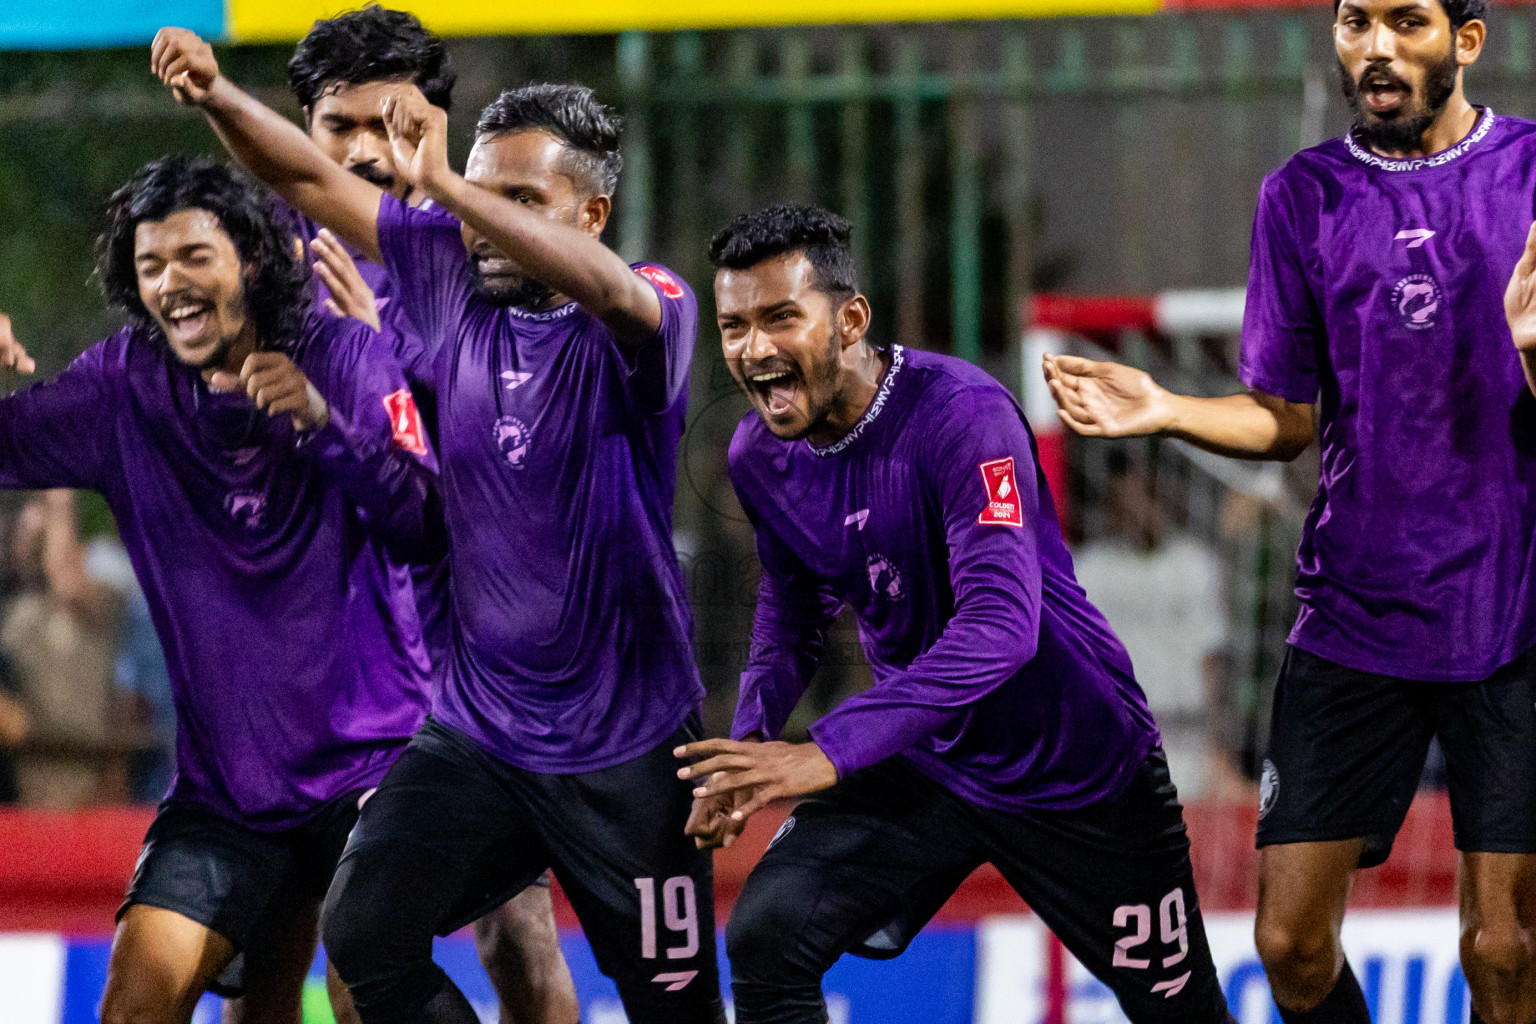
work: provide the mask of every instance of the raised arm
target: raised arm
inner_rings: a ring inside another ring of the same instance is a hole
[[[1313,405],[1293,402],[1256,390],[1224,397],[1204,398],[1174,394],[1161,387],[1145,372],[1113,362],[1100,362],[1067,355],[1045,356],[1043,370],[1063,423],[1080,435],[1098,437],[1129,437],[1156,434],[1178,438],[1223,456],[1254,460],[1292,461],[1311,444],[1314,436]]]
[[[411,85],[385,102],[385,121],[397,163],[412,184],[491,242],[497,249],[517,262],[524,273],[574,300],[608,326],[623,345],[637,347],[655,339],[662,322],[661,302],[652,286],[598,239],[574,226],[547,218],[510,199],[468,182],[450,168],[447,155],[447,115]]]
[[[211,46],[190,30],[169,27],[159,30],[152,44],[152,70],[181,103],[201,108],[226,148],[248,169],[296,209],[351,243],[372,261],[380,261],[376,216],[383,191],[327,158],[304,131],[222,77]]]

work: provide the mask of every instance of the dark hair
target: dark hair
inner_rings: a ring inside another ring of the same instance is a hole
[[[621,130],[620,118],[598,99],[590,88],[577,84],[538,83],[504,91],[483,110],[476,128],[477,137],[486,138],[532,130],[545,131],[559,139],[565,146],[569,155],[568,170],[587,178],[594,194],[612,195],[616,189],[622,165],[619,149]]]
[[[1447,15],[1452,28],[1457,30],[1471,20],[1486,20],[1488,15],[1488,0],[1439,0],[1440,4]],[[1339,9],[1343,0],[1334,0],[1335,14]]]
[[[738,215],[711,239],[709,259],[716,269],[745,269],[772,258],[794,252],[802,253],[816,271],[815,287],[840,303],[859,292],[858,273],[849,244],[852,227],[846,219],[823,208],[808,205],[778,204],[750,213]]]
[[[245,177],[204,157],[168,156],[145,165],[110,198],[107,209],[107,225],[97,242],[97,275],[108,303],[123,310],[135,326],[157,332],[158,326],[140,300],[135,262],[135,234],[139,222],[163,220],[182,209],[203,209],[214,215],[232,242],[248,275],[245,281],[245,307],[262,341],[274,346],[285,346],[298,338],[306,311],[305,288],[308,277],[307,266],[295,257],[290,236],[276,227],[267,198]]]
[[[433,105],[449,110],[456,74],[441,39],[425,29],[416,16],[370,3],[365,7],[316,22],[297,46],[288,66],[290,87],[305,109],[338,87],[409,78]]]

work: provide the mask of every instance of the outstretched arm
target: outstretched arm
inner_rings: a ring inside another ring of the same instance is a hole
[[[270,109],[222,77],[211,46],[190,30],[169,27],[159,30],[152,45],[152,70],[181,103],[201,108],[226,148],[248,169],[302,213],[346,239],[372,261],[380,261],[377,227],[378,208],[383,192],[329,159],[300,128]]]
[[[447,115],[413,87],[406,87],[385,102],[385,120],[397,164],[412,184],[491,242],[495,248],[515,260],[526,274],[574,300],[608,326],[622,343],[635,348],[655,339],[662,322],[661,302],[651,285],[597,238],[575,226],[550,219],[509,198],[470,183],[451,169],[447,156]]]
[[[1529,230],[1524,252],[1514,268],[1505,293],[1505,314],[1529,389],[1536,394],[1536,222]]]
[[[1227,397],[1203,398],[1175,394],[1160,387],[1146,372],[1112,362],[1101,362],[1068,355],[1046,355],[1043,370],[1063,423],[1080,435],[1098,437],[1130,437],[1157,434],[1178,438],[1220,455],[1239,459],[1291,461],[1311,444],[1314,434],[1312,405],[1293,402],[1255,390]]]

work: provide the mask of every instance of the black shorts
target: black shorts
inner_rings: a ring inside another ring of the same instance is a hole
[[[145,905],[179,913],[228,939],[239,953],[273,935],[300,906],[319,903],[328,888],[347,837],[357,819],[361,789],[331,799],[303,824],[278,832],[261,832],[197,807],[166,801],[148,830],[118,918],[132,905]],[[238,996],[243,988],[243,965],[238,957],[211,988],[219,995]]]
[[[1432,737],[1438,739],[1444,754],[1456,849],[1465,852],[1536,853],[1536,651],[1528,652],[1477,683],[1419,682],[1357,671],[1294,647],[1288,650],[1277,685],[1267,757],[1262,768],[1257,846],[1365,838],[1360,867],[1367,868],[1385,862],[1417,789]]]
[[[1209,949],[1193,881],[1182,811],[1161,750],[1153,750],[1123,795],[1078,811],[1005,812],[981,807],[947,790],[898,756],[848,776],[830,789],[800,802],[747,880],[728,927],[738,1021],[820,1019],[824,1009],[786,990],[786,981],[824,972],[845,952],[880,958],[898,955],[976,866],[990,862],[1091,973],[1110,987],[1133,1024],[1219,1024],[1230,1020]]]
[[[492,755],[468,737],[429,718],[366,804],[344,854],[326,905],[325,937],[335,962],[365,1020],[408,1015],[433,996],[441,982],[431,964],[431,936],[448,934],[500,904],[552,868],[575,911],[602,971],[615,980],[631,1021],[683,1024],[721,1020],[721,1002],[716,958],[711,857],[682,832],[691,804],[692,784],[678,778],[673,748],[698,736],[696,714],[665,742],[637,758],[608,768],[566,776],[519,769]]]

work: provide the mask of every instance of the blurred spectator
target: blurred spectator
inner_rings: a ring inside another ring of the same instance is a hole
[[[96,537],[87,545],[86,568],[91,577],[112,589],[123,602],[124,614],[115,663],[115,679],[122,692],[137,700],[136,714],[147,726],[151,746],[134,753],[129,760],[129,796],[136,802],[158,803],[168,792],[174,770],[175,711],[167,666],[142,589],[138,583],[125,548],[115,536]]]
[[[1213,547],[1171,527],[1151,474],[1116,449],[1109,460],[1109,534],[1081,546],[1074,555],[1076,574],[1092,602],[1102,611],[1126,647],[1161,730],[1173,780],[1185,799],[1202,797],[1246,799],[1249,789],[1239,770],[1225,653],[1228,631],[1221,560]]]
[[[112,590],[89,576],[76,526],[72,493],[58,489],[28,500],[15,521],[8,553],[15,592],[0,615],[0,649],[13,666],[16,697],[26,717],[25,737],[13,757],[20,803],[30,806],[64,809],[90,803],[126,798],[127,709],[114,684],[115,645],[122,604]]]

